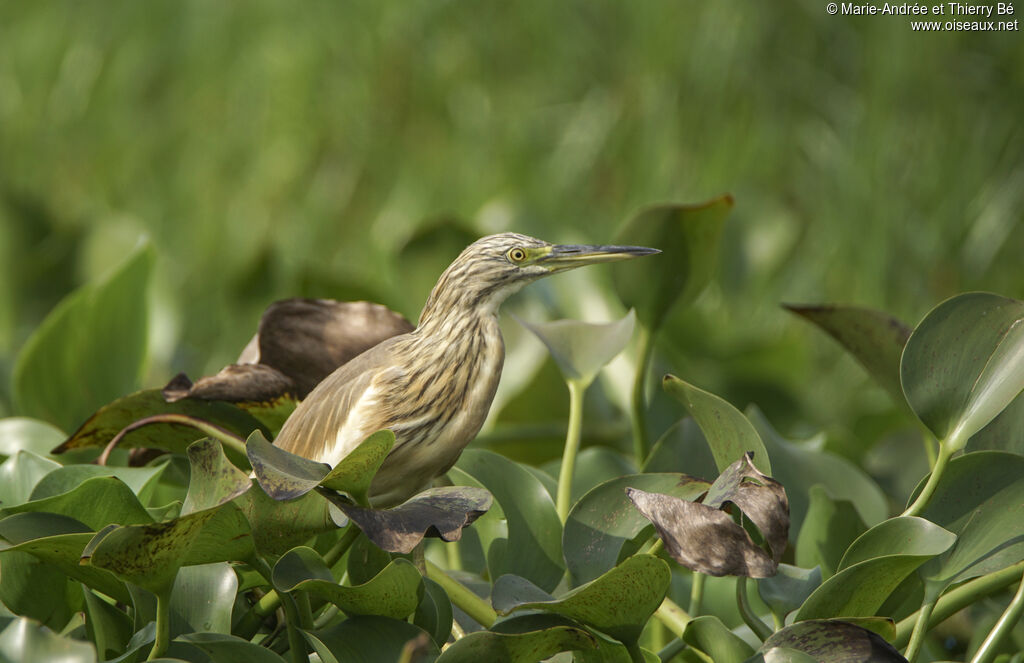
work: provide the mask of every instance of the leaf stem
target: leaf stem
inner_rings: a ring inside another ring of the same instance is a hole
[[[160,423],[180,424],[190,426],[219,441],[240,460],[245,459],[245,469],[249,469],[244,440],[225,429],[205,421],[185,415],[179,414],[168,413],[150,416],[140,419],[126,426],[113,437],[104,449],[96,462],[100,465],[105,465],[111,453],[128,433],[148,425]]]
[[[739,576],[736,580],[736,596],[738,608],[743,620],[751,629],[756,636],[762,641],[768,638],[772,633],[772,629],[754,614],[749,602],[746,589],[747,576]]]
[[[446,572],[431,561],[426,560],[426,567],[428,577],[438,583],[446,592],[454,605],[463,610],[466,614],[486,628],[490,627],[497,619],[497,614],[489,604],[459,582],[450,576]]]
[[[623,643],[625,646],[630,656],[632,663],[645,663],[645,657],[638,643],[634,641],[635,642]]]
[[[586,387],[578,380],[567,380],[570,397],[570,403],[568,427],[563,455],[558,481],[556,505],[556,510],[561,521],[566,521],[571,503],[571,491],[575,462],[580,443],[583,407],[583,398]]]
[[[936,603],[929,620],[929,627],[937,624],[969,605],[986,596],[1001,590],[1010,585],[1019,578],[1024,570],[1024,562],[1020,562],[1002,570],[971,580],[941,596]],[[915,613],[902,620],[897,624],[895,637],[892,642],[893,646],[900,647],[908,643],[919,614]]]
[[[970,663],[988,663],[997,652],[996,647],[1003,638],[1014,628],[1024,611],[1024,577],[1021,581],[1013,598],[1007,607],[972,658]]]
[[[169,585],[166,589],[156,593],[156,611],[155,638],[153,646],[146,660],[152,660],[160,658],[165,654],[169,644],[170,618],[170,609],[169,605],[170,601],[171,587]]]
[[[925,636],[929,628],[929,620],[936,604],[936,600],[926,601],[922,605],[917,614],[917,618],[906,650],[903,655],[909,663],[914,663],[920,651],[924,641]]]
[[[332,568],[344,555],[351,547],[362,531],[351,520],[348,526],[338,541],[324,555],[324,560],[328,568]]]
[[[706,575],[695,570],[692,574],[691,596],[689,608],[690,615],[700,615]]]
[[[647,454],[648,448],[646,421],[646,385],[653,349],[652,334],[645,324],[639,324],[636,354],[636,370],[632,393],[631,406],[632,410],[631,415],[633,438],[634,457],[638,468],[642,468]]]
[[[681,637],[692,617],[669,598],[665,598],[660,606],[655,612],[655,617],[660,621],[677,637]]]
[[[955,447],[950,437],[940,443],[935,463],[924,487],[918,496],[901,516],[918,516],[930,500],[943,474]]]
[[[282,596],[281,605],[284,610],[286,621],[287,636],[289,647],[289,654],[293,663],[306,663],[308,659],[308,655],[306,649],[306,644],[300,632],[299,627],[300,620],[299,611],[292,596],[286,594]]]

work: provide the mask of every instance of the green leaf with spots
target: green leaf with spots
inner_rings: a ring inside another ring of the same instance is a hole
[[[373,433],[342,459],[321,481],[319,485],[335,491],[346,492],[354,498],[357,503],[367,503],[367,494],[373,478],[395,443],[395,434],[390,430],[383,430]]]
[[[76,489],[55,496],[29,502],[0,510],[0,518],[18,513],[41,512],[63,515],[74,518],[89,527],[94,532],[112,523],[128,525],[150,523],[152,519],[130,488],[119,479],[112,476],[98,476],[84,481]]]
[[[628,645],[635,645],[647,621],[663,601],[671,580],[671,571],[665,562],[651,555],[639,554],[631,557],[594,580],[556,599],[518,601],[523,592],[520,586],[507,602],[498,602],[494,607],[502,615],[528,608],[560,614],[605,633]],[[499,596],[505,591],[501,588],[502,578],[495,583],[494,594]],[[519,585],[521,581],[512,579]]]
[[[303,544],[315,535],[335,529],[336,525],[330,515],[330,505],[324,497],[315,492],[309,492],[298,498],[287,501],[277,501],[266,494],[259,486],[254,485],[235,500],[248,522],[256,551],[265,556],[276,557],[296,546]]]
[[[579,624],[558,615],[538,614],[512,618],[501,622],[488,630],[471,633],[460,639],[443,652],[437,663],[478,663],[482,661],[501,661],[505,663],[534,663],[564,651],[594,649],[597,639]]]
[[[903,390],[913,410],[939,440],[947,440],[951,451],[962,449],[969,438],[987,425],[1014,400],[1024,387],[1024,302],[988,293],[975,292],[955,296],[940,304],[929,312],[910,336],[903,354],[900,368]]]
[[[427,633],[413,624],[380,616],[354,616],[329,629],[312,632],[302,632],[304,636],[324,662],[334,661],[348,663],[379,663],[383,661],[399,661],[403,655],[410,656],[410,660],[429,662],[434,660],[440,652]]]
[[[702,430],[714,457],[719,473],[749,452],[753,452],[753,461],[756,467],[766,474],[771,475],[771,464],[768,453],[756,429],[742,413],[724,399],[687,383],[672,375],[666,375],[663,381],[664,389],[683,404]]]
[[[859,625],[842,620],[812,620],[799,622],[778,631],[765,640],[759,651],[766,661],[776,661],[773,650],[786,649],[799,652],[820,663],[905,663],[905,659],[878,634]],[[782,657],[778,660],[792,660]]]

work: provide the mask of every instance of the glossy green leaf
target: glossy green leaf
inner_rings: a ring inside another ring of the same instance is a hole
[[[706,491],[710,484],[683,474],[643,474],[620,477],[606,482],[591,490],[573,506],[567,519],[563,535],[562,547],[570,577],[570,586],[577,586],[594,579],[614,567],[624,546],[650,524],[635,508],[625,492],[630,487],[672,495],[684,499],[694,499]]]
[[[57,462],[28,451],[17,451],[14,455],[9,457],[0,464],[0,505],[9,506],[20,504],[28,500],[35,485],[47,474],[61,467]]]
[[[748,419],[734,406],[717,396],[687,383],[672,375],[666,375],[663,381],[664,389],[682,403],[700,427],[710,447],[720,472],[749,452],[754,452],[753,463],[765,474],[771,475],[771,464],[768,453],[757,431]]]
[[[166,403],[159,389],[148,389],[123,396],[101,407],[61,444],[52,451],[56,454],[78,449],[104,447],[127,426],[148,417],[164,414],[180,415],[216,425],[243,439],[256,429],[265,430],[259,421],[231,403],[191,400]],[[184,424],[153,423],[126,433],[119,445],[126,448],[146,447],[163,449],[176,453],[184,453],[189,444],[204,436],[202,432]]]
[[[1001,451],[982,451],[954,458],[950,461],[931,499],[920,515],[958,535],[955,545],[939,559],[929,563],[922,571],[933,591],[940,591],[948,585],[999,570],[1024,559],[1024,457]]]
[[[797,614],[796,621],[840,617],[872,617],[894,590],[915,570],[927,561],[941,554],[952,546],[956,538],[954,534],[921,518],[901,517],[885,521],[869,530],[853,543],[838,572],[819,587],[804,603]]]
[[[86,634],[95,647],[101,661],[116,657],[124,652],[133,633],[131,620],[125,612],[104,600],[88,589],[83,587]]]
[[[621,262],[612,267],[616,292],[625,306],[634,308],[641,323],[653,331],[658,329],[675,304],[692,302],[710,281],[717,266],[719,251],[718,244],[724,222],[733,205],[732,196],[725,195],[705,203],[694,205],[660,205],[643,210],[627,222],[617,236],[617,242],[659,248],[663,254],[649,259]]]
[[[211,660],[217,663],[285,663],[285,659],[267,648],[226,633],[215,633],[198,632],[184,634],[178,637],[178,641],[192,645],[210,656]]]
[[[331,490],[349,493],[358,502],[365,503],[371,481],[394,445],[396,435],[390,430],[383,430],[373,433],[348,454],[323,478],[320,485]]]
[[[12,456],[18,451],[28,451],[44,457],[58,444],[64,439],[64,434],[50,423],[26,417],[8,417],[0,420],[0,456]]]
[[[905,659],[878,634],[859,625],[841,620],[813,620],[799,622],[778,631],[765,640],[759,652],[764,653],[764,660],[770,662],[777,659],[770,656],[772,650],[776,648],[791,649],[805,654],[820,663],[905,663]]]
[[[365,535],[378,546],[390,552],[407,554],[426,536],[434,536],[447,541],[458,541],[461,537],[462,529],[472,523],[490,508],[492,501],[491,494],[484,489],[467,486],[450,486],[426,489],[400,505],[389,509],[364,508],[350,503],[335,494],[324,494],[328,499],[358,525]]]
[[[486,450],[470,449],[463,452],[455,467],[473,478],[493,495],[502,512],[487,518],[504,518],[507,527],[505,536],[486,542],[485,553],[492,578],[509,573],[526,577],[542,588],[553,589],[564,575],[561,546],[561,523],[550,495],[537,478],[522,466],[498,454]]]
[[[948,439],[951,450],[961,449],[971,436],[989,424],[1024,389],[1024,302],[988,293],[967,293],[950,298],[930,311],[916,328],[907,343],[901,362],[901,381],[908,401],[917,415],[941,441]]]
[[[62,494],[73,490],[85,481],[95,477],[115,477],[124,483],[137,497],[139,502],[146,504],[153,494],[157,483],[168,466],[164,461],[155,465],[146,467],[105,466],[88,464],[74,464],[61,467],[49,473],[40,480],[33,489],[30,500],[38,500]]]
[[[1011,452],[1020,455],[1024,455],[1024,392],[1015,398],[1008,406],[987,425],[970,438],[966,447],[967,452],[982,450],[999,450]]]
[[[0,634],[0,655],[10,661],[59,661],[63,663],[95,663],[97,659],[96,651],[91,644],[60,636],[44,626],[36,624],[25,618],[20,618],[8,624]]]
[[[888,392],[898,406],[905,407],[906,401],[900,381],[900,359],[911,329],[894,317],[880,311],[854,306],[828,305],[795,306],[785,305],[786,309],[806,319],[828,334],[859,362],[876,382]]]
[[[422,577],[424,589],[420,602],[417,606],[413,616],[413,623],[421,628],[429,634],[434,644],[441,648],[450,638],[453,622],[453,606],[446,592],[439,584],[427,577]]]
[[[732,632],[715,616],[706,615],[694,618],[687,625],[681,639],[691,647],[709,656],[716,663],[741,663],[754,653],[753,648]]]
[[[2,568],[0,575],[0,602],[15,614],[33,619],[53,629],[63,629],[78,607],[70,599],[76,588],[66,577],[51,565],[30,554],[17,549],[9,549],[0,553]]]
[[[331,470],[330,465],[310,460],[289,452],[274,445],[265,438],[261,432],[253,431],[246,441],[247,456],[260,487],[272,498],[283,501],[297,498],[315,489]]]
[[[6,516],[18,513],[43,512],[69,516],[83,523],[94,531],[98,530],[111,523],[128,524],[152,523],[152,518],[128,486],[114,476],[99,476],[86,480],[73,490],[55,496],[29,502],[0,510],[0,516]]]
[[[238,590],[238,578],[231,565],[225,562],[188,566],[180,569],[174,582],[171,597],[171,609],[183,618],[193,631],[230,634],[232,611]]]
[[[407,617],[416,610],[423,592],[422,576],[412,563],[404,559],[394,560],[373,578],[365,583],[353,586],[339,585],[322,559],[313,549],[300,547],[287,552],[275,565],[273,572],[273,583],[281,592],[304,591],[333,603],[347,615],[375,615],[400,619]]]
[[[822,574],[820,568],[805,569],[785,564],[780,564],[775,575],[770,577],[759,579],[757,583],[758,592],[762,600],[775,614],[783,617],[801,606],[811,594],[822,582]]]
[[[93,532],[85,532],[45,536],[24,541],[0,553],[3,566],[8,575],[0,575],[0,580],[5,581],[13,578],[19,573],[15,570],[17,563],[7,555],[20,553],[30,555],[41,564],[46,564],[41,573],[47,573],[55,578],[59,578],[63,575],[78,581],[125,604],[130,600],[125,584],[106,570],[79,563],[87,545],[94,536]],[[33,590],[39,593],[43,591],[41,586]]]
[[[745,414],[757,430],[773,460],[774,478],[785,486],[790,505],[791,523],[791,540],[795,537],[808,511],[810,488],[816,484],[821,484],[832,499],[851,501],[864,523],[873,525],[887,518],[889,509],[885,495],[875,482],[859,467],[846,459],[832,453],[820,450],[807,443],[794,443],[785,439],[774,429],[760,410],[751,405]]]
[[[357,616],[348,619],[333,627],[324,630],[303,634],[324,662],[335,661],[347,663],[379,663],[383,661],[398,661],[405,651],[418,651],[422,657],[414,659],[426,663],[434,660],[440,652],[425,631],[407,622],[378,616]]]
[[[116,271],[103,281],[83,286],[63,299],[51,312],[22,348],[15,365],[13,378],[14,398],[19,412],[51,422],[63,430],[72,430],[102,405],[136,389],[146,356],[148,312],[146,295],[154,253],[148,245],[134,252]]]
[[[439,663],[478,663],[482,661],[500,661],[504,663],[535,663],[563,651],[593,649],[597,639],[579,625],[560,616],[539,614],[508,619],[498,623],[490,630],[472,633],[458,640],[446,650],[438,660]]]
[[[496,608],[502,614],[525,609],[534,609],[557,613],[603,632],[627,644],[635,644],[647,621],[663,601],[671,580],[671,572],[665,562],[651,555],[639,554],[630,557],[598,578],[575,589],[560,598],[543,600],[509,601]],[[493,592],[500,595],[502,590],[498,586],[500,578]],[[522,596],[521,586],[516,592]]]
[[[681,472],[696,477],[715,477],[719,471],[709,446],[700,428],[692,417],[686,416],[672,425],[655,444],[642,467],[643,473]]]
[[[805,568],[820,567],[824,579],[834,575],[847,548],[853,541],[868,529],[862,520],[853,504],[847,500],[833,500],[823,485],[812,485],[809,491],[809,505],[806,516],[800,529],[795,546],[795,559],[798,566]]]
[[[574,320],[560,320],[542,323],[528,323],[519,319],[521,324],[536,335],[545,345],[567,381],[575,381],[586,387],[591,383],[601,369],[624,349],[631,338],[635,327],[635,314],[632,310],[620,320],[604,323],[591,323]]]

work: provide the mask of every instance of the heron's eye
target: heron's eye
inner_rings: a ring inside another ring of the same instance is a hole
[[[521,248],[516,247],[508,251],[507,256],[509,260],[515,263],[521,262],[526,259],[526,255],[525,251]]]

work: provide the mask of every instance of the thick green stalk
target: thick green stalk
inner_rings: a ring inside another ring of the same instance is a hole
[[[677,637],[681,637],[687,625],[692,619],[690,615],[670,599],[666,598],[655,612],[655,617],[660,621]]]
[[[917,614],[917,619],[911,636],[910,641],[904,654],[909,663],[914,663],[919,653],[924,641],[925,636],[929,628],[929,620],[934,609],[936,602],[933,600],[924,602]]]
[[[692,574],[691,597],[689,611],[690,615],[700,615],[706,575],[695,570]]]
[[[663,662],[670,660],[684,650],[688,645],[680,639],[676,638],[670,642],[658,652],[659,659]]]
[[[349,549],[362,532],[354,523],[350,522],[347,528],[344,532],[341,537],[334,545],[323,557],[328,568],[332,568],[344,555]]]
[[[901,516],[918,516],[930,500],[944,472],[955,446],[950,438],[940,443],[937,457],[934,466],[924,487],[918,496]]]
[[[936,603],[929,620],[928,627],[934,626],[984,597],[1006,588],[1019,578],[1024,570],[1024,562],[1019,562],[1011,567],[971,580],[941,596]],[[897,623],[895,639],[891,643],[898,648],[907,644],[918,619],[918,611]]]
[[[1024,611],[1024,577],[1021,582],[1012,600],[993,628],[989,633],[971,660],[971,663],[988,663],[996,654],[996,648],[1000,641],[1014,628]]]
[[[746,585],[747,577],[741,576],[736,578],[736,596],[740,614],[744,621],[762,642],[772,634],[771,628],[755,615],[749,603],[746,590]]]
[[[425,560],[428,577],[438,583],[446,592],[454,605],[460,608],[468,615],[486,628],[490,627],[497,620],[497,614],[489,604],[463,585],[448,575],[445,571],[429,560]]]
[[[637,642],[633,642],[631,643],[624,643],[628,652],[629,652],[632,663],[645,663],[645,658],[641,649]]]
[[[169,644],[170,620],[170,611],[169,604],[170,600],[171,588],[169,588],[156,593],[156,597],[157,601],[156,608],[155,638],[153,646],[146,660],[152,660],[160,658],[165,654]]]
[[[571,490],[576,456],[580,445],[583,407],[583,398],[586,386],[578,380],[567,380],[570,396],[570,406],[568,427],[558,483],[556,505],[556,510],[562,522],[566,521],[571,504]]]
[[[299,627],[300,620],[299,611],[294,601],[294,597],[290,596],[286,594],[282,599],[281,605],[284,610],[286,621],[286,625],[290,659],[294,663],[307,663],[308,659],[308,654],[306,648],[306,643],[300,632]]]
[[[646,385],[653,348],[652,335],[646,326],[641,324],[638,330],[636,357],[636,372],[633,386],[631,406],[632,410],[631,415],[633,435],[634,457],[638,468],[642,468],[648,451],[648,447],[646,423]]]

